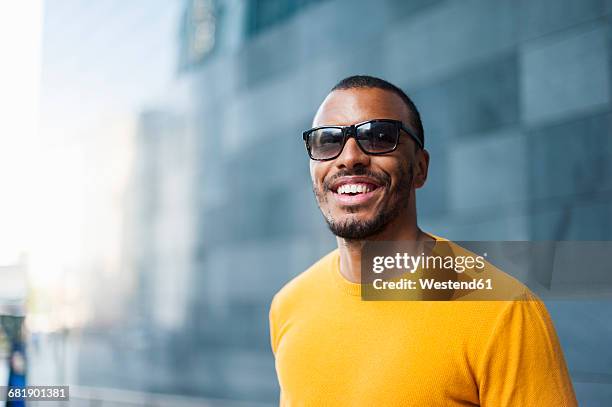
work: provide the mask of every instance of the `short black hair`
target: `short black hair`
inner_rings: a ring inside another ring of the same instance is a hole
[[[424,131],[419,112],[416,106],[409,96],[401,89],[387,81],[376,77],[365,75],[353,75],[345,78],[338,82],[331,90],[332,92],[336,90],[343,90],[357,88],[376,88],[389,91],[394,93],[402,99],[409,109],[411,113],[411,122],[409,123],[415,133],[415,136],[421,140],[423,147],[424,145]]]

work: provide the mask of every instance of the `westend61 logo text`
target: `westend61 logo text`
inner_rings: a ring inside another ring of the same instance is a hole
[[[467,269],[472,269],[483,270],[485,266],[484,256],[438,256],[421,254],[416,256],[410,255],[407,253],[396,253],[395,256],[374,256],[373,261],[372,271],[378,275],[388,269],[399,270],[405,270],[411,273],[415,273],[419,268],[424,269],[434,269],[438,270],[442,269],[455,271],[457,273],[462,273]]]

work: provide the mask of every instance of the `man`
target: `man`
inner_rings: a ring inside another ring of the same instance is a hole
[[[353,76],[340,81],[326,97],[315,115],[312,129],[304,133],[314,191],[320,209],[330,229],[337,237],[338,248],[291,281],[274,296],[270,311],[271,340],[281,392],[281,405],[338,406],[576,406],[576,401],[562,353],[552,323],[542,303],[525,288],[530,301],[361,301],[361,251],[364,241],[402,241],[429,242],[441,239],[418,229],[415,190],[423,186],[428,178],[429,154],[424,148],[423,129],[417,108],[405,93],[388,82],[370,76]]]

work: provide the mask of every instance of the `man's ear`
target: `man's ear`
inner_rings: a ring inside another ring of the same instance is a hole
[[[423,149],[419,149],[416,153],[415,157],[414,180],[414,185],[416,189],[423,187],[426,182],[428,173],[429,161],[429,154],[427,150]]]

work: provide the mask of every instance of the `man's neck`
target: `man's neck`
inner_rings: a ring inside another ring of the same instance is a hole
[[[432,240],[431,237],[423,232],[415,225],[413,228],[406,228],[400,232],[391,235],[383,234],[379,235],[363,240],[353,240],[337,237],[338,246],[340,257],[340,272],[344,278],[353,283],[361,283],[361,255],[363,246],[366,240],[411,241],[423,241]]]

